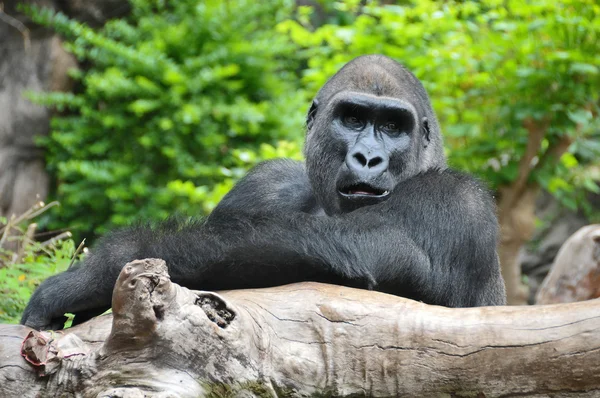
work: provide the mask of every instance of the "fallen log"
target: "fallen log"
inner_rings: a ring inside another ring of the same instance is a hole
[[[199,397],[330,396],[419,397],[600,396],[600,301],[528,307],[496,307],[452,309],[429,305],[381,293],[315,283],[302,283],[267,289],[228,291],[217,293],[190,290],[171,283],[163,260],[148,259],[129,263],[121,272],[113,293],[113,313],[61,332],[38,332],[19,325],[0,325],[0,397],[70,396],[99,397]]]

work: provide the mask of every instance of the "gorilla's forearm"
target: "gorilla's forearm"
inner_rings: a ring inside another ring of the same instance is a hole
[[[464,276],[477,275],[477,270],[456,270],[474,265],[459,257],[455,257],[456,265],[426,254],[400,227],[400,221],[393,222],[374,212],[356,212],[338,217],[317,216],[301,213],[285,214],[230,213],[230,218],[212,222],[164,223],[152,228],[140,226],[110,234],[93,249],[91,255],[74,269],[50,278],[37,290],[21,322],[37,328],[47,327],[51,319],[56,319],[66,312],[78,312],[95,308],[109,308],[114,283],[123,265],[135,259],[152,257],[165,259],[173,282],[195,289],[213,290],[275,286],[300,281],[322,281],[378,290],[436,304],[450,306],[462,306],[503,303],[495,301],[480,302],[470,296],[481,280]],[[471,250],[488,251],[493,254],[495,248],[463,248],[460,253],[467,253]],[[28,319],[30,313],[45,314],[45,319]],[[494,264],[480,264],[485,268]],[[447,278],[438,278],[443,273]],[[33,307],[43,305],[43,309]]]
[[[394,220],[372,209],[368,212],[359,211],[338,217],[315,216],[302,213],[286,214],[229,213],[230,218],[216,223],[192,224],[182,228],[178,233],[158,234],[147,257],[158,257],[166,260],[174,281],[192,288],[214,290],[273,286],[305,280],[334,282],[357,287],[370,288],[419,300],[429,303],[450,306],[461,306],[502,304],[501,298],[479,298],[476,293],[487,279],[500,279],[499,273],[492,272],[497,266],[493,231],[471,231],[480,241],[475,241],[464,234],[438,237],[439,231],[427,225],[429,219],[423,214],[412,217],[421,221],[418,239],[409,235],[409,229],[404,224],[413,220]],[[451,222],[450,228],[461,228],[464,223],[465,215],[456,215],[464,220]],[[454,253],[446,253],[446,248],[454,244],[456,248]]]

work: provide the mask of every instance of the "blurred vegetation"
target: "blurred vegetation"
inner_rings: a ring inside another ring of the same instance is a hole
[[[83,233],[98,232],[141,218],[160,219],[177,212],[189,215],[208,213],[244,171],[262,159],[278,156],[300,156],[304,117],[310,97],[344,63],[360,54],[383,53],[407,65],[424,83],[431,96],[445,134],[451,165],[477,174],[497,188],[515,181],[529,139],[528,122],[545,128],[528,179],[550,191],[569,208],[588,208],[586,192],[598,192],[600,144],[599,105],[600,79],[600,7],[594,0],[536,1],[447,1],[417,0],[386,4],[376,1],[319,1],[318,11],[283,0],[263,2],[244,1],[190,0],[169,3],[159,0],[134,0],[129,18],[112,21],[99,31],[42,9],[28,10],[36,22],[51,26],[68,39],[68,47],[83,63],[85,70],[72,73],[81,85],[77,94],[53,93],[33,96],[35,100],[64,112],[53,120],[51,135],[41,143],[48,148],[48,166],[58,182],[54,195],[65,205],[51,222]]]
[[[225,2],[188,0],[173,2],[133,0],[130,18],[111,21],[98,31],[45,9],[26,9],[36,22],[51,26],[68,39],[67,49],[87,66],[85,72],[73,72],[73,76],[80,84],[80,91],[74,94],[56,93],[32,96],[35,101],[67,112],[53,120],[51,135],[40,142],[48,149],[47,164],[58,183],[56,194],[64,207],[53,219],[52,226],[66,226],[81,233],[101,233],[110,228],[127,224],[136,219],[162,219],[171,214],[196,215],[209,212],[245,171],[260,160],[278,156],[299,156],[300,145],[285,140],[300,140],[307,99],[298,88],[300,60],[295,54],[296,48],[287,38],[276,31],[276,25],[291,14],[293,2],[285,0],[262,2],[239,0]]]

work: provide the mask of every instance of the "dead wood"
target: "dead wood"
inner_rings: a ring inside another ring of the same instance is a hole
[[[150,259],[129,263],[121,273],[114,290],[113,306],[114,316],[106,315],[62,332],[36,332],[22,326],[0,325],[0,397],[70,396],[97,397],[151,397],[332,396],[421,397],[600,396],[600,300],[544,306],[454,309],[432,306],[385,294],[317,283],[302,283],[267,289],[228,291],[216,293],[189,290],[170,282],[164,262]]]
[[[587,300],[600,297],[600,223],[581,228],[572,235],[567,240],[561,247],[556,257],[551,270],[544,280],[536,296],[536,303],[545,304],[564,303]]]

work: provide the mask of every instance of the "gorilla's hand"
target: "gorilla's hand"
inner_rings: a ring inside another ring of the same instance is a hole
[[[59,330],[63,329],[64,325],[68,318],[66,316],[62,316],[55,318],[50,318],[46,317],[43,311],[38,311],[30,305],[30,303],[23,314],[21,320],[21,324],[37,330]]]
[[[67,318],[62,314],[57,314],[53,309],[55,302],[48,300],[48,294],[52,285],[52,280],[57,277],[52,277],[40,285],[40,286],[33,294],[21,318],[21,324],[37,330],[57,330],[62,329]]]
[[[32,296],[21,318],[21,324],[37,330],[58,330],[63,329],[66,320],[65,313],[79,313],[73,324],[77,324],[103,312],[110,307],[112,288],[115,282],[109,273],[105,273],[103,278],[98,278],[95,272],[86,274],[81,266],[76,266],[63,273],[50,277],[39,286]]]

